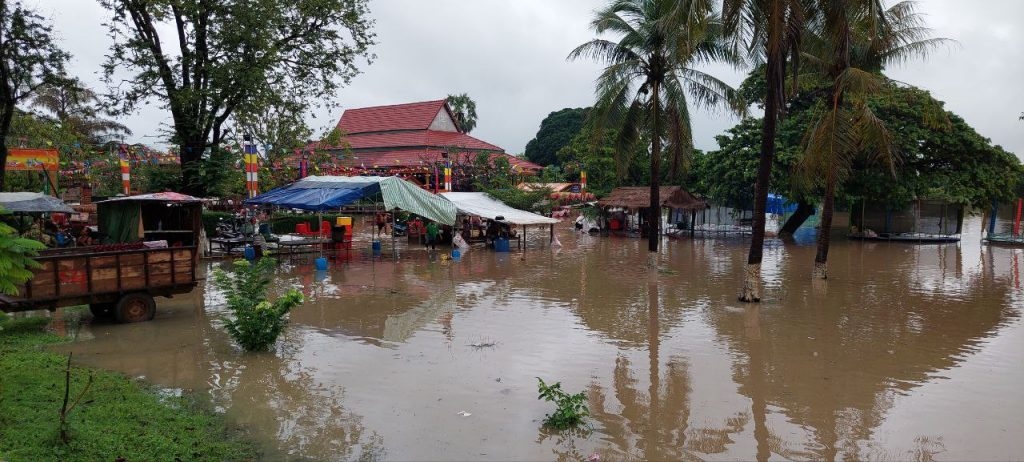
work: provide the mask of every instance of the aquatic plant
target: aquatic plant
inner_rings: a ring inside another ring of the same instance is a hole
[[[542,399],[548,402],[554,402],[557,410],[552,414],[546,414],[544,424],[559,429],[565,429],[577,426],[589,415],[589,410],[586,404],[587,399],[585,393],[569,394],[562,389],[559,381],[552,385],[548,385],[538,376],[538,399]]]
[[[264,258],[253,264],[243,260],[235,261],[232,273],[219,270],[214,273],[214,281],[226,291],[227,307],[234,317],[225,321],[225,328],[232,338],[247,351],[264,351],[270,348],[276,341],[286,324],[285,316],[290,310],[303,302],[303,296],[297,289],[291,289],[274,301],[267,300],[267,292],[276,263],[274,259]]]

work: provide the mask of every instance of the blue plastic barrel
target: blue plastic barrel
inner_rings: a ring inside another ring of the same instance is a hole
[[[318,270],[323,271],[328,269],[328,263],[327,258],[323,257],[318,257],[315,261],[315,268]]]
[[[460,259],[461,255],[461,251],[457,248],[453,249],[451,254],[452,258],[452,259],[457,261]]]
[[[250,245],[246,245],[244,248],[244,253],[243,251],[244,257],[245,259],[251,261],[255,260],[256,256],[256,253],[254,247]]]
[[[509,240],[506,238],[497,238],[494,243],[496,252],[510,252],[510,247]]]
[[[377,256],[381,255],[382,248],[381,245],[381,241],[377,240],[373,240],[375,241],[372,241],[372,252],[374,256]]]

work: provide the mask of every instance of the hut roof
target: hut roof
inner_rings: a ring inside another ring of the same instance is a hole
[[[598,205],[604,207],[620,207],[630,209],[638,209],[650,207],[650,186],[641,187],[620,187],[613,190],[605,197],[598,201]],[[662,206],[679,209],[694,210],[706,208],[707,204],[689,192],[678,186],[661,186],[659,195],[661,199]]]

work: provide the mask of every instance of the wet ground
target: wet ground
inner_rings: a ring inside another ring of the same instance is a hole
[[[165,387],[193,392],[253,435],[270,460],[571,460],[588,458],[650,460],[705,459],[1011,460],[1024,455],[1024,295],[1020,275],[1024,249],[980,245],[976,218],[959,245],[916,245],[833,241],[830,281],[810,281],[814,247],[770,242],[764,256],[765,302],[753,306],[736,302],[748,245],[742,238],[666,240],[659,271],[646,271],[646,241],[574,235],[569,228],[556,229],[562,249],[541,248],[542,232],[526,254],[496,254],[476,247],[456,263],[433,258],[420,248],[402,250],[399,265],[392,263],[386,242],[384,259],[376,261],[357,249],[354,260],[318,274],[311,263],[282,263],[277,285],[300,287],[309,300],[291,314],[291,323],[274,353],[243,354],[221,329],[217,290],[208,286],[189,296],[160,301],[155,321],[131,325],[85,325],[72,348],[79,363],[120,371]],[[540,427],[552,405],[537,400],[537,376],[587,394],[593,416],[584,430],[554,434]]]

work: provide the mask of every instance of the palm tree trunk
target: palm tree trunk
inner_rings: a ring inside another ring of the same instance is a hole
[[[661,156],[660,133],[660,118],[659,83],[655,80],[652,84],[652,130],[651,137],[652,141],[650,183],[650,199],[648,224],[649,252],[657,253],[660,239],[661,212],[660,189],[660,168]]]
[[[822,213],[817,238],[817,250],[812,277],[820,279],[827,279],[827,259],[830,243],[831,231],[834,208],[834,199],[836,184],[836,179],[834,173],[830,173],[828,176],[822,207]]]
[[[782,106],[784,95],[783,87],[785,78],[784,67],[784,39],[783,4],[782,0],[773,0],[769,17],[768,43],[766,73],[767,89],[761,145],[761,153],[755,187],[754,210],[751,245],[745,270],[743,286],[739,300],[745,302],[760,302],[761,270],[765,232],[765,214],[772,162],[775,154],[775,140],[779,112]]]

